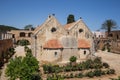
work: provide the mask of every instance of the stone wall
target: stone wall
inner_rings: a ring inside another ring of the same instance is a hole
[[[11,33],[1,32],[0,33],[0,40],[7,39],[11,39],[12,38],[12,34]]]
[[[41,54],[41,57],[37,58],[41,61],[50,61],[48,62],[56,61],[61,58],[61,50],[59,49],[51,49],[53,50],[49,49],[44,49],[44,53]]]
[[[89,49],[79,49],[78,52],[79,54],[79,58],[82,59],[87,59],[87,58],[90,54],[90,53]]]
[[[120,30],[115,30],[117,31],[111,31],[109,34],[109,38],[111,39],[120,40]],[[105,32],[106,38],[108,36],[108,32]]]
[[[31,44],[31,37],[33,33],[33,31],[25,30],[12,30],[9,32],[6,33],[12,34],[12,38],[14,39],[14,43],[15,43],[19,40],[25,39],[29,41]],[[22,35],[20,34],[23,33]]]

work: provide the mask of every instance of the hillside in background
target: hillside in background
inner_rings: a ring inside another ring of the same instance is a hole
[[[12,30],[18,30],[20,29],[10,26],[4,25],[0,25],[0,32],[4,32]]]

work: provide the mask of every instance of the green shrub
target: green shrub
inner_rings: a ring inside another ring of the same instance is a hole
[[[11,57],[15,52],[15,50],[12,46],[10,49],[9,47],[8,53]]]
[[[100,57],[98,57],[94,59],[94,63],[101,64],[102,62]]]
[[[115,70],[113,69],[108,69],[106,72],[106,74],[115,74]]]
[[[103,65],[99,63],[94,63],[94,67],[95,69],[99,69],[103,67]]]
[[[29,49],[25,44],[24,49],[24,50],[26,53],[28,49]]]
[[[70,62],[76,62],[77,58],[75,56],[71,56],[73,57],[70,57],[69,61],[70,59]]]
[[[115,70],[113,69],[111,69],[109,70],[110,74],[115,74]]]
[[[107,48],[108,52],[112,51],[111,50],[110,47]]]
[[[95,70],[94,71],[94,75],[97,77],[102,75],[102,71],[97,69]]]
[[[51,66],[49,66],[48,69],[48,73],[54,73],[55,72],[55,68]]]
[[[47,80],[64,80],[63,76],[62,78],[61,75],[54,74],[51,76],[47,76]]]
[[[71,69],[71,71],[77,71],[78,69],[78,67],[76,66],[72,66]]]
[[[70,75],[70,78],[73,78],[74,76],[72,72]]]
[[[68,72],[71,71],[72,67],[70,66],[66,66],[64,69],[64,71]]]
[[[20,40],[18,40],[17,43],[17,45],[26,46],[26,45],[30,45],[30,42],[28,40],[24,39]]]
[[[24,58],[20,57],[16,57],[10,60],[10,63],[7,65],[6,72],[5,72],[8,78],[9,76],[10,80],[15,80],[19,78],[21,80],[32,80],[37,78],[37,79],[41,76],[37,75],[39,74],[39,67],[38,62],[35,57],[32,56],[32,53],[27,53],[25,57]]]
[[[105,51],[105,46],[103,46],[102,51]]]
[[[84,69],[92,69],[93,67],[94,62],[90,59],[88,59],[88,60],[82,63],[82,64],[84,67]]]
[[[79,64],[78,65],[78,70],[81,71],[84,69],[84,65],[81,63]]]
[[[62,71],[60,67],[56,67],[51,65],[43,65],[43,69],[45,74],[48,73],[56,73],[54,72],[58,73]]]
[[[88,77],[93,78],[94,76],[94,72],[90,71],[91,72],[87,72],[86,75]]]
[[[43,65],[44,74],[48,73],[48,65]]]
[[[101,75],[105,75],[106,74],[105,71],[101,71]]]
[[[70,76],[68,74],[63,77],[65,78],[70,78]]]
[[[42,80],[41,75],[39,73],[36,73],[32,74],[31,80]]]
[[[85,76],[81,73],[80,72],[77,76],[77,78],[83,78]]]
[[[105,68],[109,68],[109,64],[104,62],[103,65]]]
[[[51,76],[47,76],[47,80],[52,80],[52,77]]]

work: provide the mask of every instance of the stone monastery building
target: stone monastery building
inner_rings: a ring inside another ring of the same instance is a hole
[[[34,56],[40,61],[54,62],[69,61],[69,58],[72,56],[76,56],[77,58],[77,60],[82,60],[88,58],[92,53],[93,55],[93,40],[92,36],[93,36],[91,31],[90,30],[83,21],[84,20],[80,19],[77,21],[69,24],[63,25],[61,25],[55,17],[56,16],[50,15],[49,15],[47,19],[42,25],[37,27],[34,31],[32,38],[32,51]]]

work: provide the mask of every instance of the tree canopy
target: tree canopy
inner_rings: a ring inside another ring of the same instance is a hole
[[[33,25],[29,24],[25,26],[24,29],[27,30],[31,30],[29,29],[33,30],[34,30],[34,29]]]
[[[69,14],[67,18],[67,24],[74,22],[75,22],[74,15],[73,14]]]
[[[6,71],[6,75],[11,79],[9,80],[14,80],[18,79],[23,80],[41,80],[41,78],[39,72],[39,67],[38,62],[35,57],[34,58],[31,52],[29,48],[28,50],[30,51],[25,51],[27,52],[25,57],[24,58],[20,57],[15,57],[15,58],[10,60],[10,62],[7,66]]]
[[[4,32],[12,30],[18,30],[20,29],[10,26],[4,25],[0,25],[0,32]]]
[[[108,34],[111,32],[111,29],[116,28],[117,28],[117,25],[115,21],[111,19],[109,19],[105,21],[102,25],[101,29],[103,29],[107,30]]]

